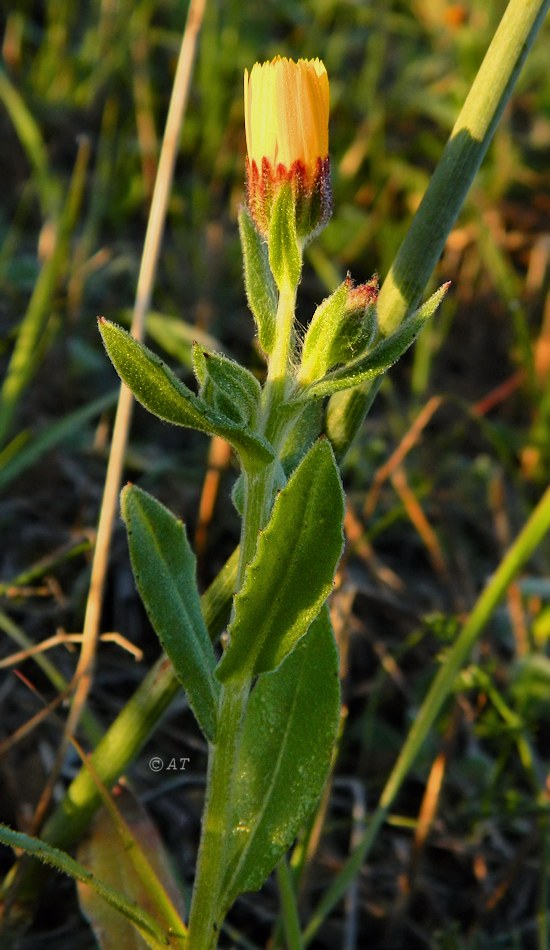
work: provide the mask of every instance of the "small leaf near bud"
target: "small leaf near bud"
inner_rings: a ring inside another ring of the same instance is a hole
[[[238,424],[249,425],[254,419],[261,395],[261,387],[256,378],[241,365],[219,353],[204,348],[195,343],[193,347],[193,362],[195,374],[200,386],[200,395],[214,407]]]
[[[247,208],[243,207],[239,215],[239,225],[244,265],[245,288],[249,307],[254,317],[260,346],[267,355],[271,353],[274,343],[278,293],[270,268],[267,244],[257,229]]]

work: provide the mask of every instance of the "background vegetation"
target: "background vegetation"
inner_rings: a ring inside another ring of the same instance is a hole
[[[347,717],[322,837],[304,898],[304,913],[340,867],[377,797],[442,654],[550,478],[550,298],[547,287],[550,240],[550,82],[547,65],[548,30],[536,43],[433,281],[453,284],[434,325],[387,381],[345,464],[348,544],[332,606],[341,644]],[[185,13],[173,0],[48,0],[43,4],[20,0],[5,17],[0,78],[0,354],[3,382],[0,398],[0,618],[4,657],[56,634],[80,631],[117,386],[95,326],[98,313],[126,324],[131,311],[156,167]],[[187,374],[190,342],[202,333],[261,373],[244,296],[236,221],[244,180],[243,69],[277,54],[323,58],[331,80],[331,146],[335,212],[331,224],[310,249],[300,295],[303,319],[349,269],[357,281],[388,270],[505,6],[504,2],[301,0],[208,0],[148,330],[154,347]],[[550,549],[547,543],[497,613],[421,758],[353,893],[317,936],[314,946],[486,948],[543,947],[548,901],[550,841],[547,770],[550,757]],[[195,534],[202,586],[211,580],[237,540],[238,520],[227,500],[234,476],[230,458],[201,436],[163,426],[137,407],[125,475],[153,492],[184,519]],[[0,819],[27,830],[62,734],[58,713],[43,715],[75,668],[75,649],[64,643],[43,654],[46,664],[23,659],[3,673]],[[164,835],[185,888],[192,877],[206,753],[181,698],[136,764],[131,779]],[[107,726],[158,652],[133,586],[123,531],[115,535],[102,630],[127,637],[139,659],[114,642],[101,643],[92,710]],[[24,948],[94,946],[67,882],[52,879]],[[227,946],[262,946],[278,913],[275,887],[269,885],[260,898],[243,899],[232,914]],[[185,772],[152,773],[147,763],[152,755],[191,758]],[[75,755],[66,761],[65,778],[79,765]]]

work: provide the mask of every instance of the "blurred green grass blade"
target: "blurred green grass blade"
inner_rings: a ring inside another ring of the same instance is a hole
[[[282,920],[288,950],[302,950],[303,945],[301,937],[301,929],[297,903],[297,897],[291,873],[285,855],[276,866],[276,873]]]
[[[457,675],[512,582],[550,530],[550,488],[548,488],[478,599],[454,645],[450,648],[417,714],[382,793],[378,806],[371,819],[363,839],[349,857],[344,867],[318,905],[304,934],[306,945],[310,943],[329,913],[345,893],[350,883],[361,868],[391,807],[421,748],[436,720],[444,703],[452,692]]]
[[[45,577],[55,572],[61,565],[85,552],[89,551],[92,546],[91,538],[85,537],[81,540],[75,539],[71,540],[39,559],[6,582],[0,581],[0,595],[9,596],[10,588],[24,587],[38,582]]]
[[[0,491],[4,489],[27,469],[38,463],[45,453],[80,431],[85,424],[115,404],[118,394],[118,388],[71,413],[59,421],[49,426],[42,432],[35,437],[26,433],[19,433],[0,453]]]
[[[228,348],[211,334],[179,317],[175,317],[157,310],[149,310],[145,322],[146,333],[161,349],[175,360],[192,370],[193,366],[193,344],[198,343],[208,349],[231,356]],[[119,311],[114,315],[124,327],[130,327],[132,320],[132,313],[130,309]]]
[[[205,347],[218,352],[226,352],[226,348],[212,335],[180,318],[176,319],[160,312],[149,311],[146,320],[146,328],[148,335],[172,357],[178,360],[187,367],[192,368],[192,344],[196,342]]]
[[[28,649],[34,646],[34,642],[26,636],[23,630],[0,608],[0,630],[22,649]],[[58,692],[62,692],[68,687],[68,682],[51,661],[41,653],[33,654],[33,659],[47,677]]]
[[[163,312],[148,310],[145,326],[147,335],[172,358],[189,368],[193,368],[192,352],[194,343],[198,343],[205,347],[230,356],[227,347],[216,338],[204,330],[182,319]],[[126,309],[115,314],[124,327],[130,327],[132,319],[132,309]]]
[[[56,214],[61,195],[61,190],[58,182],[51,173],[47,151],[40,129],[38,125],[20,93],[11,82],[4,70],[0,67],[0,99],[3,103],[10,118],[33,171],[44,219]]]
[[[0,447],[4,446],[9,435],[16,410],[36,367],[37,355],[41,350],[41,341],[49,320],[55,291],[60,277],[67,263],[69,239],[76,223],[83,195],[91,143],[86,139],[81,139],[67,198],[59,220],[51,255],[42,267],[25,315],[19,329],[17,338],[0,395]]]

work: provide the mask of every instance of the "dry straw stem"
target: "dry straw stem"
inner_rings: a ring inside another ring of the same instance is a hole
[[[84,621],[82,647],[74,678],[76,688],[67,721],[64,740],[61,745],[54,770],[41,801],[45,804],[57,777],[56,773],[63,759],[70,736],[75,733],[91,687],[112,531],[115,517],[131,418],[133,399],[131,392],[122,384],[119,396],[92,565],[90,585]],[[191,0],[179,55],[145,239],[133,313],[131,332],[138,339],[143,339],[145,320],[150,306],[182,124],[187,105],[196,46],[207,0]]]

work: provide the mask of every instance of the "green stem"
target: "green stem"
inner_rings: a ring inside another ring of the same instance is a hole
[[[215,743],[210,745],[206,796],[196,875],[189,921],[189,945],[200,950],[215,947],[224,913],[222,889],[232,820],[233,790],[242,729],[251,684],[249,678],[231,680],[222,687],[218,709],[218,729]],[[247,565],[253,557],[259,532],[268,519],[272,495],[273,464],[258,472],[245,473],[245,503],[242,526],[239,565],[236,590],[242,586]]]
[[[210,746],[207,790],[197,868],[189,925],[188,945],[199,950],[208,950],[216,946],[223,913],[223,908],[220,901],[231,825],[233,799],[232,792],[242,726],[250,685],[249,681],[231,682],[222,688],[219,706],[218,731],[216,743]]]
[[[249,679],[234,679],[227,682],[222,688],[218,710],[218,732],[215,743],[210,746],[206,797],[196,875],[189,921],[189,945],[198,950],[208,950],[215,946],[225,911],[222,891],[232,819],[233,792],[242,728],[251,685]],[[291,380],[290,369],[297,288],[289,284],[282,288],[279,296],[275,345],[270,360],[259,425],[278,451],[284,430],[277,408],[287,395]],[[241,589],[247,567],[254,555],[259,533],[267,522],[272,504],[277,461],[259,471],[244,471],[244,502],[238,575],[236,589]]]
[[[240,555],[236,589],[240,589],[244,580],[245,571],[254,554],[259,533],[266,523],[269,515],[269,504],[272,492],[273,470],[274,465],[271,465],[261,471],[253,473],[244,473],[244,507],[240,546]]]
[[[290,368],[294,338],[294,323],[297,287],[288,284],[281,287],[279,296],[276,320],[276,331],[275,344],[270,358],[267,378],[264,390],[263,407],[263,414],[264,426],[266,430],[274,420],[273,408],[285,400],[290,384]]]
[[[295,891],[291,874],[285,856],[277,864],[276,871],[286,943],[288,950],[303,950],[303,944]]]

